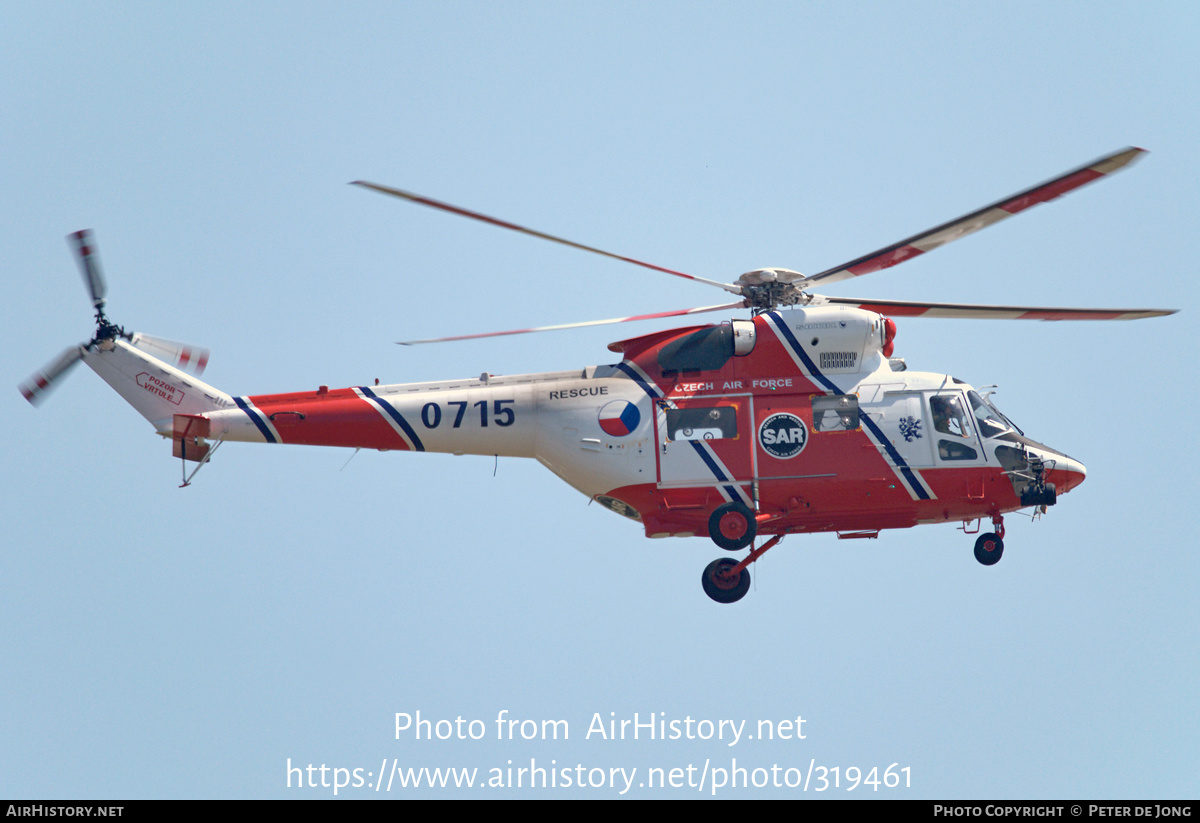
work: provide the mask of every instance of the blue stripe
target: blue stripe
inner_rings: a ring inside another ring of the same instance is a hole
[[[657,399],[661,396],[657,389],[652,387],[634,370],[624,362],[616,364],[616,368],[624,373],[642,387],[651,398]]]
[[[913,470],[909,468],[899,453],[874,422],[866,414],[860,415],[860,420],[870,431],[879,444],[883,446],[889,456],[916,493],[919,499],[931,499]]]
[[[698,454],[714,475],[716,480],[721,481],[729,481],[735,479],[727,476],[713,458],[704,444],[699,441],[689,441]],[[742,494],[737,486],[726,485],[722,488],[731,499],[742,500]]]
[[[409,438],[416,451],[425,451],[424,447],[414,430],[397,410],[389,403],[375,395],[368,387],[359,387],[359,391],[372,400],[396,422]]]
[[[701,443],[693,440],[689,441],[701,458],[712,472],[718,481],[727,481],[731,478],[726,477],[724,473],[708,453]]]
[[[268,443],[276,443],[277,441],[270,429],[258,414],[249,405],[243,398],[237,397],[233,398],[238,407],[246,413],[259,430],[264,436]]]
[[[916,494],[919,499],[927,500],[931,498],[915,473],[905,462],[900,454],[874,421],[864,414],[860,416],[860,422],[866,427],[879,445],[883,446],[888,455]],[[815,364],[806,353],[781,316],[776,312],[770,312],[768,316],[803,363],[807,371],[832,393],[842,394],[841,390],[828,378],[821,374]]]
[[[841,390],[830,380],[820,373],[815,364],[807,354],[786,324],[777,312],[771,312],[767,315],[773,321],[792,349],[802,361],[807,371],[816,378],[833,394],[842,394]]]
[[[699,441],[689,441],[693,447],[710,470],[717,481],[726,482],[730,480],[715,462]],[[658,399],[661,395],[636,372],[623,361],[615,367],[632,379],[653,399]],[[725,486],[724,488],[729,497],[735,499],[741,499],[741,494],[736,486]]]

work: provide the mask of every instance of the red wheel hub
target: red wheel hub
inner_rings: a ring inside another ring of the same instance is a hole
[[[730,565],[723,567],[719,567],[710,577],[713,584],[718,588],[724,590],[729,590],[735,588],[740,581],[740,576],[734,576],[727,573],[734,566]]]
[[[719,529],[723,537],[732,540],[736,540],[742,538],[746,533],[748,529],[748,523],[745,517],[741,514],[737,512],[728,512],[719,520]]]

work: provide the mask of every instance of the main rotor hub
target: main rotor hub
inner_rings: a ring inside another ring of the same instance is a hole
[[[803,274],[794,270],[779,268],[763,268],[750,271],[741,275],[736,282],[747,302],[747,306],[759,313],[772,310],[778,307],[810,303],[813,297],[807,294],[796,284],[804,282],[805,278]]]

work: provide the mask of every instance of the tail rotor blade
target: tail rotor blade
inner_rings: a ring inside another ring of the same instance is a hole
[[[19,386],[21,392],[25,399],[34,405],[38,405],[52,389],[58,380],[70,370],[84,355],[85,348],[81,345],[66,349],[59,356],[40,371],[34,374]]]
[[[77,255],[84,280],[88,288],[95,309],[102,309],[105,303],[106,285],[100,266],[93,233],[89,228],[69,234],[67,238]]]
[[[135,347],[175,367],[198,376],[202,374],[207,365],[210,353],[209,349],[171,340],[135,332],[130,343]]]

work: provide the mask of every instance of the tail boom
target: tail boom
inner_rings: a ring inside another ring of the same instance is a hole
[[[536,409],[532,389],[527,385],[490,385],[477,380],[435,387],[421,385],[364,386],[281,394],[232,397],[233,407],[206,414],[213,439],[407,451],[533,457]]]

